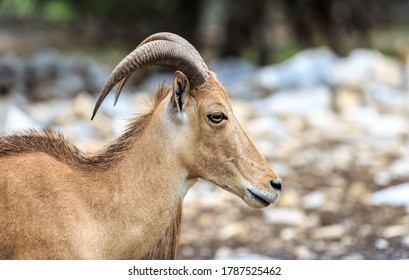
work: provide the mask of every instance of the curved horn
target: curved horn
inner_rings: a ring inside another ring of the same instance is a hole
[[[147,38],[139,44],[139,46],[143,45],[149,42],[157,40],[164,40],[173,42],[183,46],[194,56],[197,58],[198,62],[200,62],[202,67],[208,70],[208,68],[206,64],[201,56],[195,47],[194,47],[185,39],[176,34],[167,32],[160,32],[152,35]]]
[[[208,70],[208,67],[203,59],[199,53],[194,46],[190,44],[187,40],[180,36],[176,34],[167,32],[160,32],[152,35],[147,38],[138,45],[138,47],[150,42],[158,40],[164,40],[173,42],[178,44],[184,47],[186,47],[187,51],[191,53],[195,57],[197,61],[204,69]],[[128,76],[124,77],[119,83],[115,93],[115,97],[114,106],[115,106],[118,100],[121,91],[123,87],[128,79],[132,75],[132,71]]]
[[[119,83],[119,85],[115,95],[115,104],[119,96],[121,90],[126,81],[134,71],[145,66],[154,65],[159,65],[182,71],[187,77],[191,85],[192,89],[204,83],[208,78],[208,68],[203,66],[204,62],[203,59],[199,60],[198,56],[201,58],[199,54],[192,51],[193,46],[189,47],[184,44],[182,45],[169,40],[157,40],[146,42],[150,37],[143,42],[132,52],[125,57],[115,68],[108,79],[101,92],[96,103],[91,120],[93,119],[100,106],[105,98],[114,86]]]

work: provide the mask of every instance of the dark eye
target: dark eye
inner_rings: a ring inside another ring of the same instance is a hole
[[[227,121],[227,117],[221,112],[218,112],[210,114],[207,116],[210,121],[216,124],[220,124],[218,123],[222,122],[225,118]]]

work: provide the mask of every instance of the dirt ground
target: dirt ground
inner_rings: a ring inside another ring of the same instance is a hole
[[[407,234],[409,217],[406,207],[380,206],[369,205],[370,192],[379,189],[371,180],[372,176],[367,171],[358,169],[333,175],[329,177],[322,177],[305,167],[290,177],[284,179],[283,194],[281,200],[275,205],[263,210],[255,210],[250,208],[241,201],[228,195],[219,204],[203,203],[200,198],[185,203],[181,244],[179,258],[186,259],[242,258],[305,259],[396,259],[409,258],[409,246],[403,244],[403,235]],[[304,217],[302,222],[290,224],[289,220],[272,224],[266,221],[265,212],[272,209],[283,207],[289,209],[288,218],[293,214],[292,210],[299,209]],[[317,191],[326,193],[329,200],[317,209],[304,209],[298,206],[305,196]],[[212,187],[211,192],[220,194],[223,190]],[[190,192],[201,186],[193,186]]]

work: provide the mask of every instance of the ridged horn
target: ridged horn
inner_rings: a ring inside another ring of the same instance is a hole
[[[193,45],[192,45],[185,39],[176,34],[167,32],[160,32],[152,35],[147,38],[138,45],[138,47],[139,47],[147,43],[158,40],[164,40],[173,42],[185,47],[196,59],[199,64],[205,69],[208,70],[208,67],[203,59],[199,53]],[[125,77],[119,82],[115,93],[115,96],[114,107],[116,104],[123,87],[128,79],[131,75],[132,73],[129,74],[129,75]]]
[[[164,40],[173,42],[185,47],[197,60],[199,62],[200,62],[201,66],[207,70],[208,70],[208,67],[199,53],[196,48],[192,45],[185,39],[176,34],[167,32],[160,32],[154,34],[150,36],[140,43],[139,47],[140,46],[152,41],[159,40]]]
[[[204,83],[208,78],[208,68],[199,54],[187,41],[177,35],[171,36],[171,40],[151,39],[156,33],[145,40],[132,52],[125,57],[115,68],[108,79],[101,92],[96,103],[91,120],[93,119],[106,96],[107,96],[114,86],[119,83],[115,96],[115,104],[119,96],[122,88],[126,81],[133,72],[140,68],[151,65],[156,65],[168,67],[183,72],[189,80],[192,89]],[[173,41],[177,38],[178,42]]]

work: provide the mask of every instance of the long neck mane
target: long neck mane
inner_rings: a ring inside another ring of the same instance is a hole
[[[30,153],[44,153],[76,169],[84,171],[97,171],[106,170],[122,160],[124,154],[130,150],[133,144],[142,134],[150,122],[154,111],[158,104],[167,96],[168,91],[163,85],[157,92],[153,101],[152,109],[147,113],[134,119],[130,124],[128,128],[122,135],[100,152],[93,154],[87,154],[82,152],[73,145],[68,142],[62,135],[48,129],[41,131],[28,131],[24,133],[8,136],[0,137],[0,157],[13,156]],[[163,233],[162,237],[158,241],[142,259],[175,259],[177,254],[181,230],[182,208],[182,199],[177,204],[169,225]]]
[[[149,122],[153,112],[159,103],[166,97],[168,90],[162,85],[155,95],[152,108],[149,112],[133,119],[124,133],[112,143],[102,150],[93,154],[86,154],[70,143],[60,134],[49,129],[45,129],[41,131],[30,130],[23,133],[0,137],[0,157],[39,152],[45,153],[70,166],[88,171],[93,171],[104,170],[114,165],[122,159],[124,154],[129,150],[136,139],[142,134]]]

